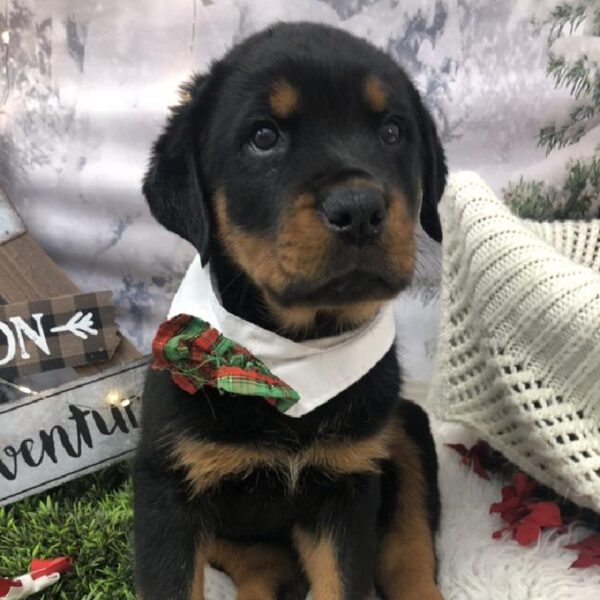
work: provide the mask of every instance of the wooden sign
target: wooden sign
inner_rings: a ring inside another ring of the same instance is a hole
[[[26,230],[18,214],[0,187],[0,305],[40,300],[68,295],[74,295],[82,293],[77,287],[43,250]],[[141,356],[131,343],[123,337],[111,359],[98,365],[87,365],[75,368],[80,374],[85,375],[96,372]]]
[[[10,380],[23,375],[108,360],[114,352],[120,340],[115,322],[115,310],[111,302],[112,291],[72,295],[0,306],[0,377]]]
[[[132,456],[137,443],[140,420],[140,397],[150,358],[142,358],[110,369],[106,372],[75,380],[57,388],[32,396],[0,405],[0,505],[7,504],[65,482]]]
[[[105,351],[108,360],[74,367],[78,378],[57,388],[0,404],[0,504],[6,504],[130,457],[136,444],[139,424],[139,400],[148,363],[127,339],[117,335],[112,310],[107,308],[110,298],[105,294],[83,294],[28,233],[17,212],[0,188],[0,304],[2,325],[0,335],[0,369],[16,368],[21,375],[32,365],[52,366],[53,354],[59,344],[61,357],[85,355],[90,359]],[[10,380],[12,372],[4,370],[0,377]],[[20,303],[27,308],[25,313],[14,307]],[[55,302],[66,295],[71,299]],[[53,298],[49,306],[46,298]]]

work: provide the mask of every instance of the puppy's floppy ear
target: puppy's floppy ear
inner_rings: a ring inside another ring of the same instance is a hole
[[[421,225],[426,233],[437,242],[442,242],[442,231],[437,206],[444,191],[448,172],[444,152],[433,120],[429,112],[424,105],[416,89],[413,92],[413,103],[415,107],[422,145],[421,161],[422,165],[422,180],[423,192],[420,216]]]
[[[202,124],[200,120],[205,117],[208,76],[196,76],[181,88],[182,103],[173,108],[165,129],[154,144],[149,166],[143,181],[143,191],[153,216],[165,227],[193,244],[199,252],[203,266],[208,261],[210,246],[210,213],[196,166],[199,155],[198,143]]]

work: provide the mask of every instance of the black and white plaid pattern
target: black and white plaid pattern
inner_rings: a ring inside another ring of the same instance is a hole
[[[12,360],[0,366],[0,377],[11,380],[24,375],[108,360],[114,352],[120,340],[115,320],[115,309],[111,302],[112,291],[101,291],[5,305],[0,305],[0,321],[11,330],[15,344],[15,354]],[[15,326],[9,318],[18,316],[35,331],[38,332],[38,326],[32,315],[42,313],[41,322],[50,354],[48,355],[23,333],[23,341],[30,358],[23,358],[21,347]],[[80,311],[82,319],[90,314],[90,325],[97,331],[96,335],[82,330],[87,339],[78,336],[71,331],[52,332],[52,328],[66,325]],[[7,356],[9,342],[5,333],[0,328],[0,362]]]

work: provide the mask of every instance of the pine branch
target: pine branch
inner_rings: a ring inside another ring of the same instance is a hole
[[[563,187],[566,199],[560,218],[595,218],[600,217],[600,148],[596,149],[596,154],[590,162],[576,161],[572,164],[568,177]]]
[[[568,33],[571,34],[582,24],[585,19],[589,2],[585,2],[575,5],[564,3],[558,5],[550,14],[550,18],[548,21],[551,25],[549,36],[550,43],[562,35],[564,30],[568,27]]]
[[[587,52],[582,54],[576,61],[570,60],[558,51],[553,52],[549,49],[547,72],[554,80],[556,87],[565,87],[578,102],[570,114],[568,122],[545,125],[540,131],[538,141],[539,145],[546,147],[548,153],[554,149],[577,142],[586,132],[596,125],[596,116],[600,110],[600,66],[596,61],[589,58]],[[564,44],[560,45],[557,41],[553,47],[563,48]],[[567,55],[573,56],[572,48]],[[586,46],[584,44],[581,51],[585,51]],[[590,39],[583,36],[582,40]]]
[[[547,73],[554,81],[556,88],[565,87],[574,98],[574,105],[568,114],[558,117],[558,122],[546,124],[539,132],[538,142],[549,153],[555,149],[576,144],[591,130],[600,127],[600,59],[598,55],[598,37],[600,33],[600,6],[597,0],[581,0],[572,3],[562,2],[556,6],[545,23],[550,25],[548,37],[548,60]],[[558,185],[549,185],[540,180],[528,181],[522,178],[517,183],[512,183],[503,191],[506,202],[521,216],[538,220],[571,219],[600,217],[600,146],[590,158],[584,157],[566,163],[564,181]],[[584,35],[575,37],[571,35],[576,31]],[[556,167],[556,158],[552,164]]]
[[[510,182],[506,189],[502,189],[504,200],[514,213],[523,218],[532,219],[538,221],[546,221],[555,219],[555,207],[557,193],[555,189],[545,186],[544,182],[539,180],[533,181],[527,181],[522,177],[515,183]]]
[[[528,181],[521,177],[518,182],[509,184],[503,191],[503,195],[506,202],[515,213],[524,218],[528,218],[540,221],[568,219],[581,219],[600,218],[600,146],[590,160],[577,160],[569,163],[567,176],[561,187],[551,186],[540,180]]]
[[[542,127],[539,134],[538,145],[546,148],[548,155],[553,149],[563,147],[578,142],[586,133],[600,124],[600,106],[583,105],[575,108],[569,115],[570,121],[562,124],[552,124]]]
[[[598,79],[598,74],[595,70],[592,76],[591,67],[586,58],[581,57],[576,61],[570,64],[564,57],[550,52],[547,73],[553,77],[556,87],[568,87],[570,94],[577,99],[583,94],[587,94],[592,95],[592,91],[595,85],[600,85],[594,80]]]

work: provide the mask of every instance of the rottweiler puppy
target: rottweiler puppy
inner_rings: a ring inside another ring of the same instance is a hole
[[[142,190],[157,221],[194,245],[204,262],[209,260],[225,309],[245,320],[298,341],[326,337],[362,326],[409,284],[415,265],[415,231],[419,224],[434,240],[442,239],[437,209],[448,171],[433,121],[409,78],[393,60],[367,42],[328,26],[303,23],[275,25],[241,42],[210,68],[184,85],[181,104],[173,108],[165,130],[156,142]],[[216,564],[232,576],[239,589],[239,598],[258,600],[303,596],[309,588],[314,600],[363,600],[375,590],[386,600],[439,600],[434,543],[440,513],[436,456],[427,417],[419,407],[401,398],[401,372],[393,345],[373,369],[337,396],[300,418],[289,417],[257,398],[222,394],[209,387],[191,396],[174,385],[168,372],[149,371],[143,399],[142,436],[134,468],[136,592],[145,600],[202,600],[204,564]]]

